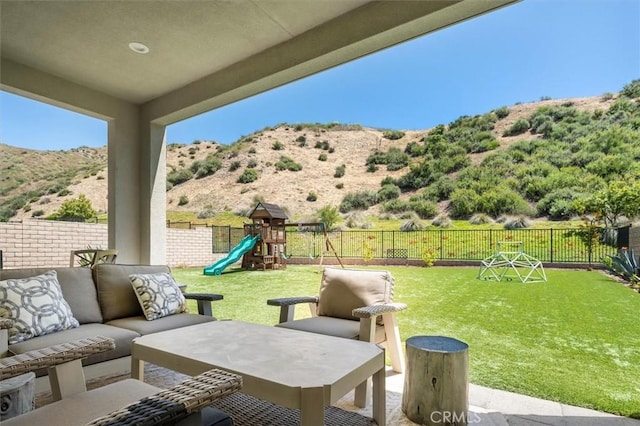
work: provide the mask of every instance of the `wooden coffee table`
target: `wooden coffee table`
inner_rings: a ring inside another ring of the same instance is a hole
[[[373,419],[381,426],[385,426],[385,363],[384,350],[370,343],[281,328],[236,321],[215,321],[153,334],[134,339],[132,347],[132,377],[143,380],[144,365],[145,361],[189,375],[196,375],[212,368],[218,368],[241,375],[243,379],[242,392],[290,408],[300,409],[301,425],[324,425],[324,407],[334,403],[351,390],[369,378],[373,377]]]

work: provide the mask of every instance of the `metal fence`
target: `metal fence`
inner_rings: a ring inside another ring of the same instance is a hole
[[[551,263],[588,263],[599,262],[604,256],[616,254],[618,247],[616,240],[607,244],[596,243],[590,249],[576,233],[577,229],[550,229],[524,229],[514,230],[496,229],[466,230],[444,229],[404,232],[400,231],[382,231],[354,230],[330,232],[327,237],[341,258],[404,259],[422,259],[425,253],[440,260],[482,260],[496,253],[499,243],[520,242],[526,253],[544,262]],[[289,256],[316,258],[328,253],[324,234],[319,232],[299,232],[295,230],[287,232],[285,253]],[[213,227],[213,253],[226,253],[241,241],[244,235],[243,228]],[[621,235],[625,232],[614,232]]]

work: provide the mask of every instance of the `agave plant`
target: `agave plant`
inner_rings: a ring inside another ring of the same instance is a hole
[[[640,283],[640,267],[632,249],[621,248],[615,256],[609,255],[605,265],[611,272],[623,278],[632,284],[636,284]]]

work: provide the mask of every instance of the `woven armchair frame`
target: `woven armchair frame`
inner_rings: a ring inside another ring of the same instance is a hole
[[[234,393],[241,389],[242,381],[240,376],[217,369],[213,369],[185,381],[180,384],[131,404],[100,418],[93,420],[88,426],[158,425],[172,423],[204,408],[211,405],[218,400]]]
[[[20,354],[10,357],[0,358],[0,380],[11,378],[28,372],[61,364],[79,359],[85,358],[91,355],[114,349],[115,344],[113,339],[101,336],[86,338]]]

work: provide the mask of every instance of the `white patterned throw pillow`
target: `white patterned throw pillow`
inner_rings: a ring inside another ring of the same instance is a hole
[[[169,273],[156,273],[154,274],[135,274],[129,275],[132,285],[147,320],[151,321],[159,318],[179,313],[187,312],[186,300],[179,287],[172,277]]]
[[[9,330],[9,344],[13,344],[39,336],[77,327],[79,323],[74,317],[69,305],[64,298],[57,277],[56,271],[52,270],[38,276],[21,279],[8,279],[0,282],[0,317],[12,319],[14,323],[13,327]]]

